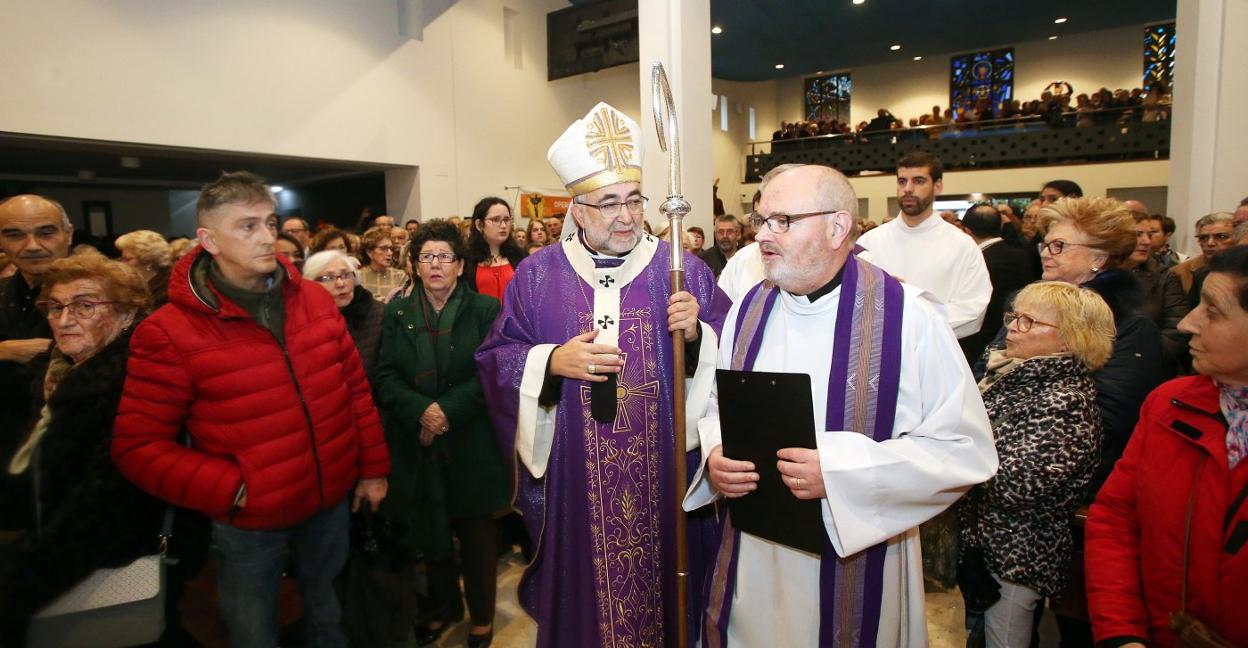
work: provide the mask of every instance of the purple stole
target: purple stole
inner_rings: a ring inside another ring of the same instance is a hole
[[[870,435],[877,443],[892,438],[900,373],[903,290],[899,282],[880,269],[851,254],[844,266],[835,327],[835,337],[829,379],[825,427],[829,430],[851,430]],[[846,648],[875,647],[878,634],[886,543],[881,543],[849,557],[839,558],[828,540],[821,558],[819,647]],[[725,514],[721,542],[706,595],[707,605],[703,644],[709,648],[725,648],[740,548],[740,533]],[[753,287],[743,299],[738,315],[731,365],[734,370],[752,370],[761,348],[764,330],[780,292],[768,281]]]

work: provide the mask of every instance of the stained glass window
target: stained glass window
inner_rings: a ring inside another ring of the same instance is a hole
[[[951,58],[950,77],[950,104],[958,117],[965,111],[972,109],[982,98],[990,101],[993,112],[999,110],[1001,103],[1013,99],[1014,67],[1014,53],[1012,47],[955,56]]]
[[[825,75],[807,79],[805,83],[805,112],[807,121],[834,120],[844,122],[850,119],[850,100],[852,85],[850,73],[846,72]]]
[[[1175,58],[1175,47],[1176,39],[1175,22],[1145,27],[1144,40],[1143,73],[1143,88],[1147,90],[1154,85],[1159,85],[1163,93],[1170,92],[1172,87]]]

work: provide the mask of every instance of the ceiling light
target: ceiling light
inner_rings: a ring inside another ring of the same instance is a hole
[[[1068,19],[1065,17],[1060,17],[1054,20],[1055,25],[1056,24],[1061,24],[1066,23]]]
[[[915,61],[919,61],[922,60],[923,57],[921,56],[917,56],[913,57],[914,62]]]
[[[775,69],[779,70],[780,69],[784,69],[785,65],[782,63],[775,65]]]
[[[900,44],[894,44],[890,46],[890,50],[895,51],[902,49]]]
[[[1053,35],[1049,37],[1048,40],[1054,40],[1058,39],[1058,37],[1057,35]]]
[[[859,5],[864,4],[865,0],[852,0],[852,4],[857,5]]]
[[[717,35],[722,33],[723,31],[722,27],[718,26],[713,26],[711,30],[711,33]]]
[[[284,191],[284,187],[280,185],[270,185],[270,189],[275,195]]]

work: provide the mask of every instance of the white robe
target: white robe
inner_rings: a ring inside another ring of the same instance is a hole
[[[933,214],[916,227],[908,227],[901,216],[862,235],[856,242],[868,251],[860,257],[905,282],[930,292],[944,304],[949,324],[959,339],[980,331],[993,289],[982,252],[972,238]],[[1001,322],[989,323],[995,330]]]
[[[918,288],[905,285],[900,382],[893,438],[880,443],[857,431],[824,431],[827,393],[839,288],[814,303],[782,292],[768,322],[754,370],[810,374],[817,442],[826,493],[823,509],[824,526],[838,555],[847,556],[887,541],[878,646],[923,646],[927,645],[923,580],[918,526],[955,502],[970,486],[986,481],[996,472],[997,460],[990,424],[976,385],[946,322]],[[728,630],[728,646],[816,646],[819,640],[819,558],[742,532],[736,584]],[[706,505],[720,496],[711,486],[703,462],[685,499],[686,511]],[[721,445],[717,401],[713,394],[709,414],[698,423],[703,449]],[[737,303],[730,311],[720,339],[719,367],[729,367],[739,308]]]
[[[731,299],[734,304],[740,301],[750,289],[764,278],[764,269],[759,244],[755,242],[740,249],[727,262],[718,279],[718,286]]]

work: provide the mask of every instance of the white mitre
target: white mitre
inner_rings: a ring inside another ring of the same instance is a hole
[[[641,128],[635,121],[610,105],[600,102],[583,117],[570,125],[548,150],[547,159],[573,198],[610,185],[625,182],[641,182],[642,174],[640,163],[642,155]]]

